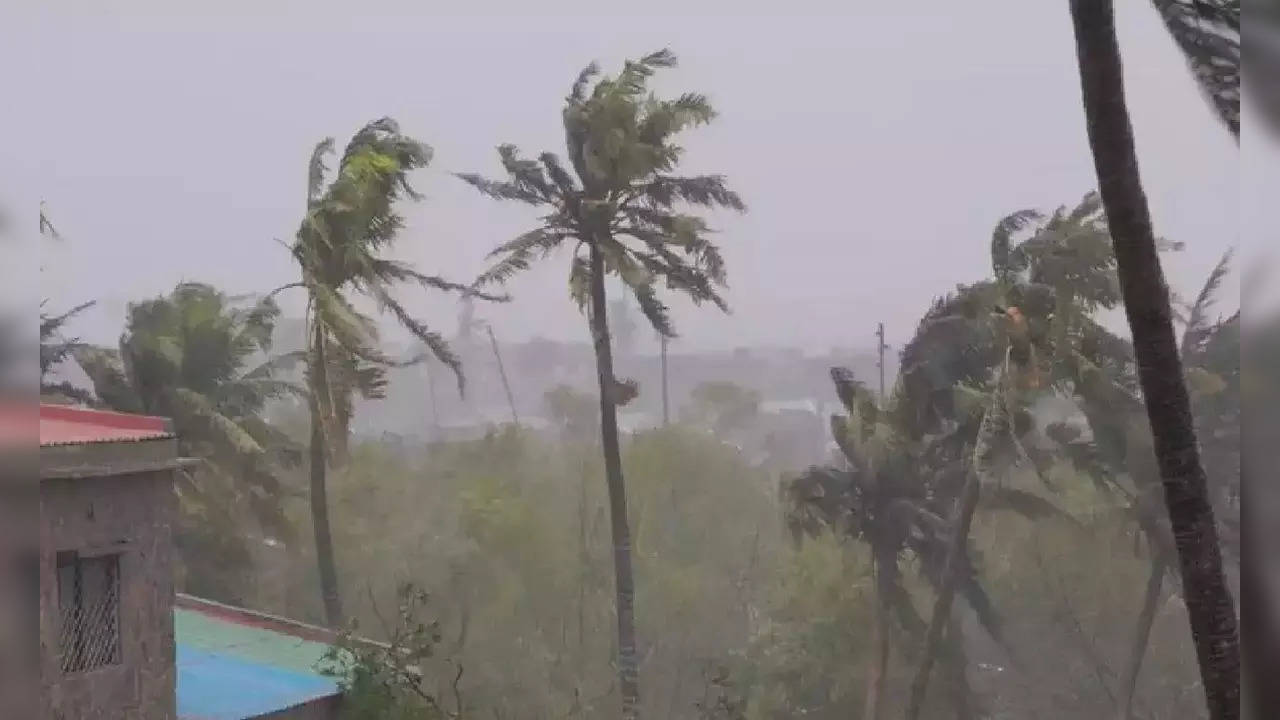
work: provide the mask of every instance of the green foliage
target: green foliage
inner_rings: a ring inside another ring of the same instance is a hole
[[[438,665],[450,662],[436,657],[441,640],[439,625],[422,618],[428,601],[427,593],[406,583],[397,592],[398,599],[396,616],[380,629],[387,638],[386,643],[375,643],[359,638],[354,627],[341,633],[322,659],[319,668],[322,673],[336,679],[343,693],[342,720],[437,720],[461,717],[463,713],[462,698],[457,692],[456,680],[462,678],[461,665],[455,677],[453,708],[450,712],[443,708],[429,674]]]
[[[290,251],[301,269],[301,284],[308,292],[308,373],[312,399],[325,423],[331,453],[342,458],[351,420],[353,396],[376,398],[384,392],[387,368],[422,359],[396,360],[382,353],[374,320],[355,309],[351,297],[360,294],[374,301],[381,312],[389,314],[423,344],[427,351],[457,375],[460,393],[465,385],[460,362],[443,337],[414,316],[392,293],[396,285],[413,284],[427,289],[498,301],[503,298],[478,292],[437,276],[425,275],[407,264],[387,257],[405,224],[397,206],[400,201],[421,199],[410,183],[410,173],[427,166],[433,156],[430,146],[402,133],[393,118],[382,118],[368,123],[350,139],[331,180],[325,162],[335,146],[331,137],[317,143],[310,161],[307,211]],[[317,371],[321,355],[325,358],[324,382]]]
[[[716,116],[706,97],[691,92],[666,101],[650,93],[648,83],[657,70],[675,67],[676,57],[664,49],[626,64],[617,77],[599,77],[599,68],[593,64],[584,69],[575,82],[562,110],[569,166],[556,155],[545,151],[535,160],[523,158],[514,145],[501,145],[497,152],[508,179],[492,180],[468,172],[457,177],[495,199],[521,202],[546,209],[541,225],[496,248],[489,256],[498,262],[477,279],[477,284],[502,283],[567,243],[574,249],[569,281],[571,295],[581,308],[586,306],[589,262],[579,251],[594,248],[602,256],[604,272],[622,280],[653,327],[664,335],[674,336],[667,307],[657,295],[657,282],[664,282],[668,290],[685,294],[696,303],[709,302],[728,309],[719,292],[726,282],[723,258],[708,237],[710,229],[703,217],[683,211],[681,207],[745,209],[745,204],[719,175],[683,176],[674,175],[684,151],[673,139],[682,131],[708,123]]]
[[[183,475],[178,487],[180,514],[176,539],[186,574],[186,589],[233,602],[244,592],[249,551],[244,539],[247,533],[287,541],[293,539],[293,525],[285,519],[281,504],[290,491],[284,480],[286,471],[301,458],[297,445],[262,417],[269,402],[301,392],[277,374],[299,360],[296,355],[271,355],[270,337],[279,309],[268,299],[246,307],[209,285],[183,282],[168,295],[129,305],[126,328],[117,350],[79,345],[72,352],[89,377],[99,402],[115,410],[159,415],[173,419],[183,455],[201,460],[200,466]]]

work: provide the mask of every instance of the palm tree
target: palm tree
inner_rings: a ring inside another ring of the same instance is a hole
[[[1173,327],[1173,316],[1145,196],[1142,189],[1124,91],[1122,68],[1111,0],[1073,0],[1071,6],[1076,38],[1086,125],[1103,203],[1111,229],[1125,309],[1133,337],[1139,375],[1178,556],[1187,607],[1211,719],[1239,718],[1240,692],[1239,636],[1235,607],[1227,587],[1206,474],[1200,459],[1189,399]]]
[[[614,375],[605,280],[611,274],[619,277],[653,327],[665,336],[675,336],[666,306],[657,295],[658,281],[698,303],[710,302],[727,311],[719,290],[725,283],[725,266],[704,218],[678,210],[678,205],[745,210],[744,202],[716,175],[687,177],[674,175],[683,151],[672,139],[680,131],[709,122],[716,116],[706,96],[690,92],[668,101],[648,93],[648,80],[657,70],[676,66],[675,54],[664,49],[626,64],[618,77],[601,77],[589,88],[600,69],[592,62],[575,80],[562,112],[569,168],[553,153],[543,152],[536,161],[522,158],[512,144],[497,148],[508,179],[496,182],[471,173],[458,176],[492,198],[523,202],[546,210],[537,227],[496,248],[490,256],[502,258],[476,280],[479,285],[507,280],[537,260],[568,244],[572,247],[569,281],[571,296],[587,313],[597,362],[602,438],[614,549],[618,631],[618,664],[623,718],[638,717],[639,699],[630,534],[616,414],[617,403],[635,392],[634,384],[620,381]]]
[[[402,133],[394,119],[384,118],[368,123],[350,139],[330,182],[325,162],[335,146],[331,137],[315,145],[308,168],[307,210],[290,250],[301,271],[301,281],[285,287],[303,287],[307,292],[307,381],[311,423],[310,450],[310,498],[318,568],[326,621],[332,626],[344,621],[328,512],[326,480],[328,464],[344,462],[356,395],[373,399],[385,394],[387,368],[423,361],[425,354],[405,360],[392,359],[380,350],[375,319],[357,310],[351,300],[356,295],[368,298],[420,341],[431,355],[455,372],[460,394],[465,386],[460,362],[443,337],[414,316],[391,292],[398,283],[414,283],[426,288],[498,300],[439,277],[422,274],[406,263],[385,256],[399,236],[405,222],[395,206],[402,198],[421,199],[409,182],[410,172],[428,166],[432,150],[425,144]]]
[[[253,517],[259,531],[287,541],[293,532],[282,511],[280,502],[287,493],[281,471],[301,461],[296,445],[262,418],[268,402],[301,391],[277,374],[301,359],[297,354],[271,356],[271,333],[280,310],[269,299],[246,307],[207,284],[182,283],[166,296],[130,305],[126,328],[117,349],[78,345],[72,353],[91,380],[97,400],[111,409],[172,417],[183,455],[201,460],[194,473],[184,473],[178,490],[181,512],[176,540],[189,576],[188,588],[230,601],[240,600],[229,576],[247,563],[246,545],[231,539],[242,537],[245,517]]]
[[[813,467],[784,484],[789,524],[794,534],[812,534],[828,528],[866,543],[871,551],[876,601],[876,616],[873,669],[868,677],[863,716],[869,720],[882,716],[890,648],[890,616],[907,635],[926,642],[924,654],[939,653],[937,638],[929,644],[925,626],[901,581],[900,559],[908,552],[920,560],[924,578],[940,592],[960,592],[990,635],[1002,643],[1001,622],[979,580],[967,542],[967,519],[958,534],[950,530],[958,526],[943,519],[951,507],[964,507],[957,491],[976,502],[971,483],[965,483],[971,462],[962,456],[976,440],[987,443],[980,456],[993,476],[998,472],[992,463],[1017,449],[1012,423],[1005,432],[998,432],[982,410],[983,398],[995,394],[976,385],[958,382],[950,389],[958,398],[946,418],[928,432],[918,432],[918,408],[907,407],[916,399],[900,382],[885,407],[878,406],[874,395],[843,368],[833,368],[832,378],[846,414],[831,417],[832,433],[846,463],[842,466]],[[1034,517],[1062,515],[1052,503],[1032,492],[992,482],[985,503],[992,510],[1010,510]],[[909,348],[930,342],[936,325],[926,322]],[[962,538],[963,555],[948,559],[953,536]],[[970,701],[967,684],[960,684],[957,703],[967,707]],[[961,642],[956,644],[954,662],[959,663],[958,679],[964,680]],[[973,515],[971,507],[959,516]]]

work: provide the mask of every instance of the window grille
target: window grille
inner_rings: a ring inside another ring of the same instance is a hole
[[[58,553],[57,577],[60,617],[60,644],[62,670],[67,673],[83,672],[119,663],[121,652],[119,621],[120,611],[119,555],[82,556],[75,552]]]

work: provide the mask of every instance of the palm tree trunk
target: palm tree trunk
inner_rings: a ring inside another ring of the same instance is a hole
[[[872,629],[873,633],[872,646],[874,654],[872,665],[868,674],[863,716],[864,720],[879,720],[882,714],[884,692],[887,682],[888,661],[890,654],[890,641],[888,629],[888,595],[883,567],[885,567],[883,553],[877,552],[873,560],[875,619]]]
[[[1211,720],[1239,718],[1240,690],[1239,634],[1234,604],[1227,587],[1205,472],[1201,464],[1182,367],[1172,324],[1168,291],[1159,260],[1147,203],[1142,189],[1124,92],[1122,69],[1111,0],[1072,0],[1071,10],[1074,23],[1086,124],[1101,194],[1113,240],[1126,313],[1132,334],[1140,381],[1155,442],[1155,450],[1176,545],[1187,608]]]
[[[616,387],[607,316],[607,304],[603,258],[595,244],[590,244],[590,283],[591,305],[590,321],[597,364],[601,415],[601,434],[609,500],[615,576],[618,651],[618,668],[623,720],[636,720],[639,716],[639,694],[637,652],[634,619],[635,588],[632,567],[631,541],[628,523],[627,505],[621,460],[615,400]]]
[[[510,384],[505,369],[501,356],[499,346],[491,326],[486,323],[486,328],[494,355],[502,384],[512,417],[513,424],[519,426],[519,418]]]
[[[979,497],[980,479],[976,470],[971,470],[968,475],[962,496],[956,508],[956,514],[950,525],[953,533],[944,563],[941,585],[938,592],[926,636],[921,661],[911,685],[905,720],[918,720],[926,694],[931,670],[940,649],[943,632],[951,615],[951,608],[958,580],[961,559],[966,550],[968,536]]]
[[[341,601],[339,593],[328,507],[326,481],[327,467],[326,436],[319,397],[321,393],[327,392],[327,362],[323,331],[319,326],[314,331],[312,361],[310,465],[310,502],[320,585],[326,623],[331,627],[336,627],[343,622]]]
[[[1155,555],[1152,559],[1149,578],[1144,595],[1142,607],[1135,626],[1135,634],[1128,663],[1123,672],[1120,688],[1121,695],[1116,720],[1132,720],[1132,705],[1140,670],[1148,648],[1150,635],[1163,585],[1163,578],[1165,571],[1165,564],[1162,557]]]

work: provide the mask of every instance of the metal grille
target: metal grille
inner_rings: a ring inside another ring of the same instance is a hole
[[[58,555],[58,585],[60,612],[60,645],[63,671],[67,673],[81,672],[120,663],[119,600],[119,555],[107,555],[95,557],[82,557],[73,552]]]

